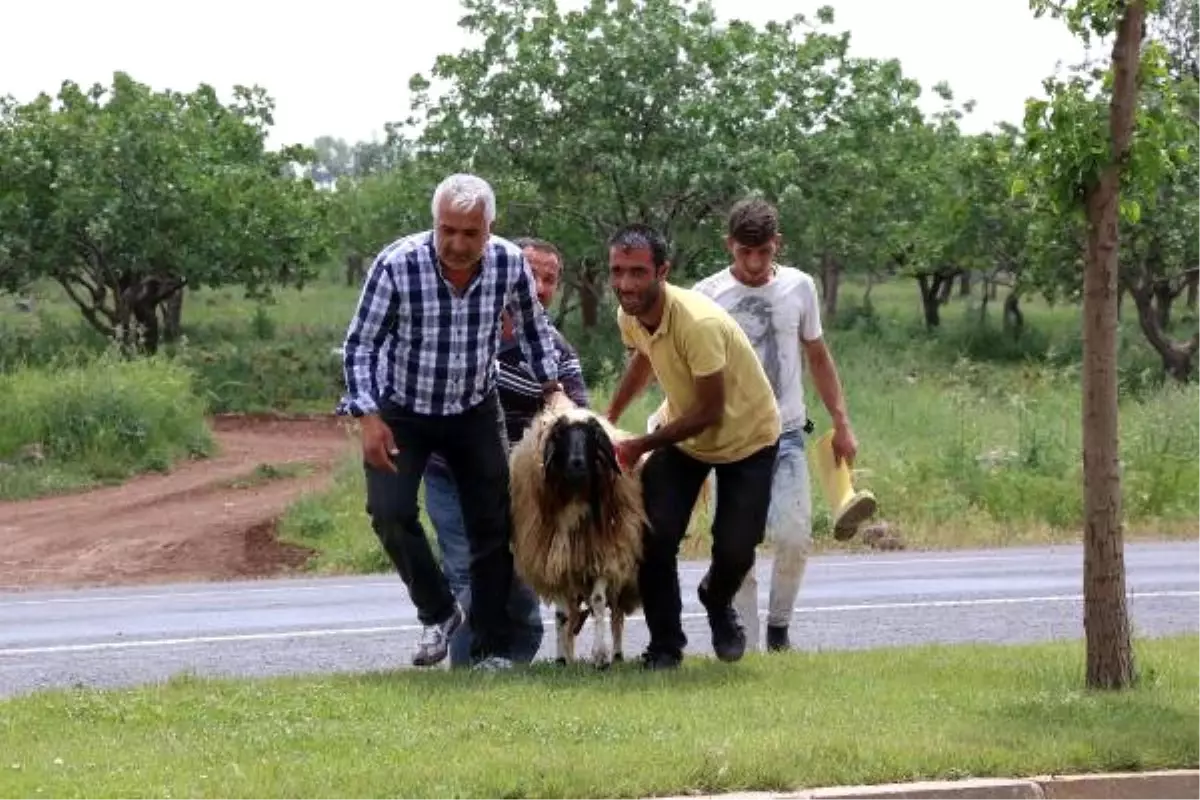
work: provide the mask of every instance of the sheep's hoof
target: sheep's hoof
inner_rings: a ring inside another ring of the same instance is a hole
[[[614,654],[612,659],[613,663],[624,663],[624,658],[623,653],[618,651]]]
[[[599,671],[604,671],[608,670],[611,665],[611,662],[606,660],[596,660],[594,664],[595,669]]]
[[[565,657],[560,656],[555,659],[554,663],[558,666],[566,667],[567,661]]]

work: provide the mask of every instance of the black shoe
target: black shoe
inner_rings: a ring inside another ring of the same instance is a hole
[[[662,670],[677,669],[681,664],[682,656],[677,654],[648,649],[641,655],[641,665],[643,669],[653,671]]]
[[[712,634],[712,647],[719,660],[726,662],[734,662],[740,660],[744,654],[746,644],[745,633],[736,610],[730,605],[715,609],[709,605],[707,594],[707,585],[703,583],[698,588],[699,598],[707,613]]]
[[[768,651],[786,651],[791,650],[788,633],[788,626],[782,626],[768,625],[766,629],[766,646]]]

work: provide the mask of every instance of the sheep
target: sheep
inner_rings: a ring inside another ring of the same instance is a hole
[[[540,597],[556,606],[557,659],[561,664],[575,661],[575,641],[589,613],[593,619],[592,663],[601,669],[623,659],[624,619],[642,606],[637,580],[643,545],[643,527],[647,521],[642,499],[641,468],[644,461],[623,470],[617,461],[613,443],[630,436],[593,411],[578,407],[562,397],[537,415],[509,456],[514,565],[517,573]],[[606,640],[605,622],[610,612],[611,650]]]

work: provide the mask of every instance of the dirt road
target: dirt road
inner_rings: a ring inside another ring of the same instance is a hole
[[[357,443],[343,421],[333,418],[282,419],[251,417],[219,417],[212,422],[220,450],[216,457],[180,464],[170,474],[141,476],[124,484],[81,493],[0,504],[0,589],[60,586],[109,585],[190,580],[215,580],[280,574],[304,562],[307,552],[300,548],[276,542],[273,524],[291,501],[328,484],[333,466]],[[280,466],[301,463],[309,465],[309,473],[266,477],[255,473],[260,465]]]

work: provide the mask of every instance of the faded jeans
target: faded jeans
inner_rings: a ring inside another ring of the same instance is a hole
[[[456,482],[444,467],[431,463],[424,472],[425,506],[434,527],[442,557],[442,567],[452,591],[464,609],[471,605],[469,573],[470,551]],[[539,651],[544,633],[539,600],[534,592],[514,574],[507,608],[512,622],[510,652],[513,662],[530,663]],[[451,638],[449,650],[451,668],[470,666],[471,627],[465,621]]]
[[[462,514],[468,541],[470,583],[484,599],[509,596],[514,575],[512,551],[507,439],[497,394],[493,392],[476,406],[454,416],[419,415],[386,401],[380,405],[380,417],[390,428],[399,451],[394,458],[395,472],[382,470],[363,462],[366,475],[367,510],[372,527],[408,590],[422,626],[444,623],[454,612],[455,597],[436,559],[419,517],[418,494],[429,456],[435,452],[442,455],[464,489]],[[472,661],[494,656],[509,657],[512,622],[505,604],[483,600],[466,607],[467,617],[475,633],[472,642]]]
[[[766,538],[772,542],[774,554],[766,621],[768,626],[786,626],[790,624],[812,544],[811,495],[803,435],[800,430],[786,430],[782,435],[772,477],[771,500],[768,516]],[[759,638],[758,585],[753,568],[747,575],[733,602],[746,628],[747,651],[757,650]]]

